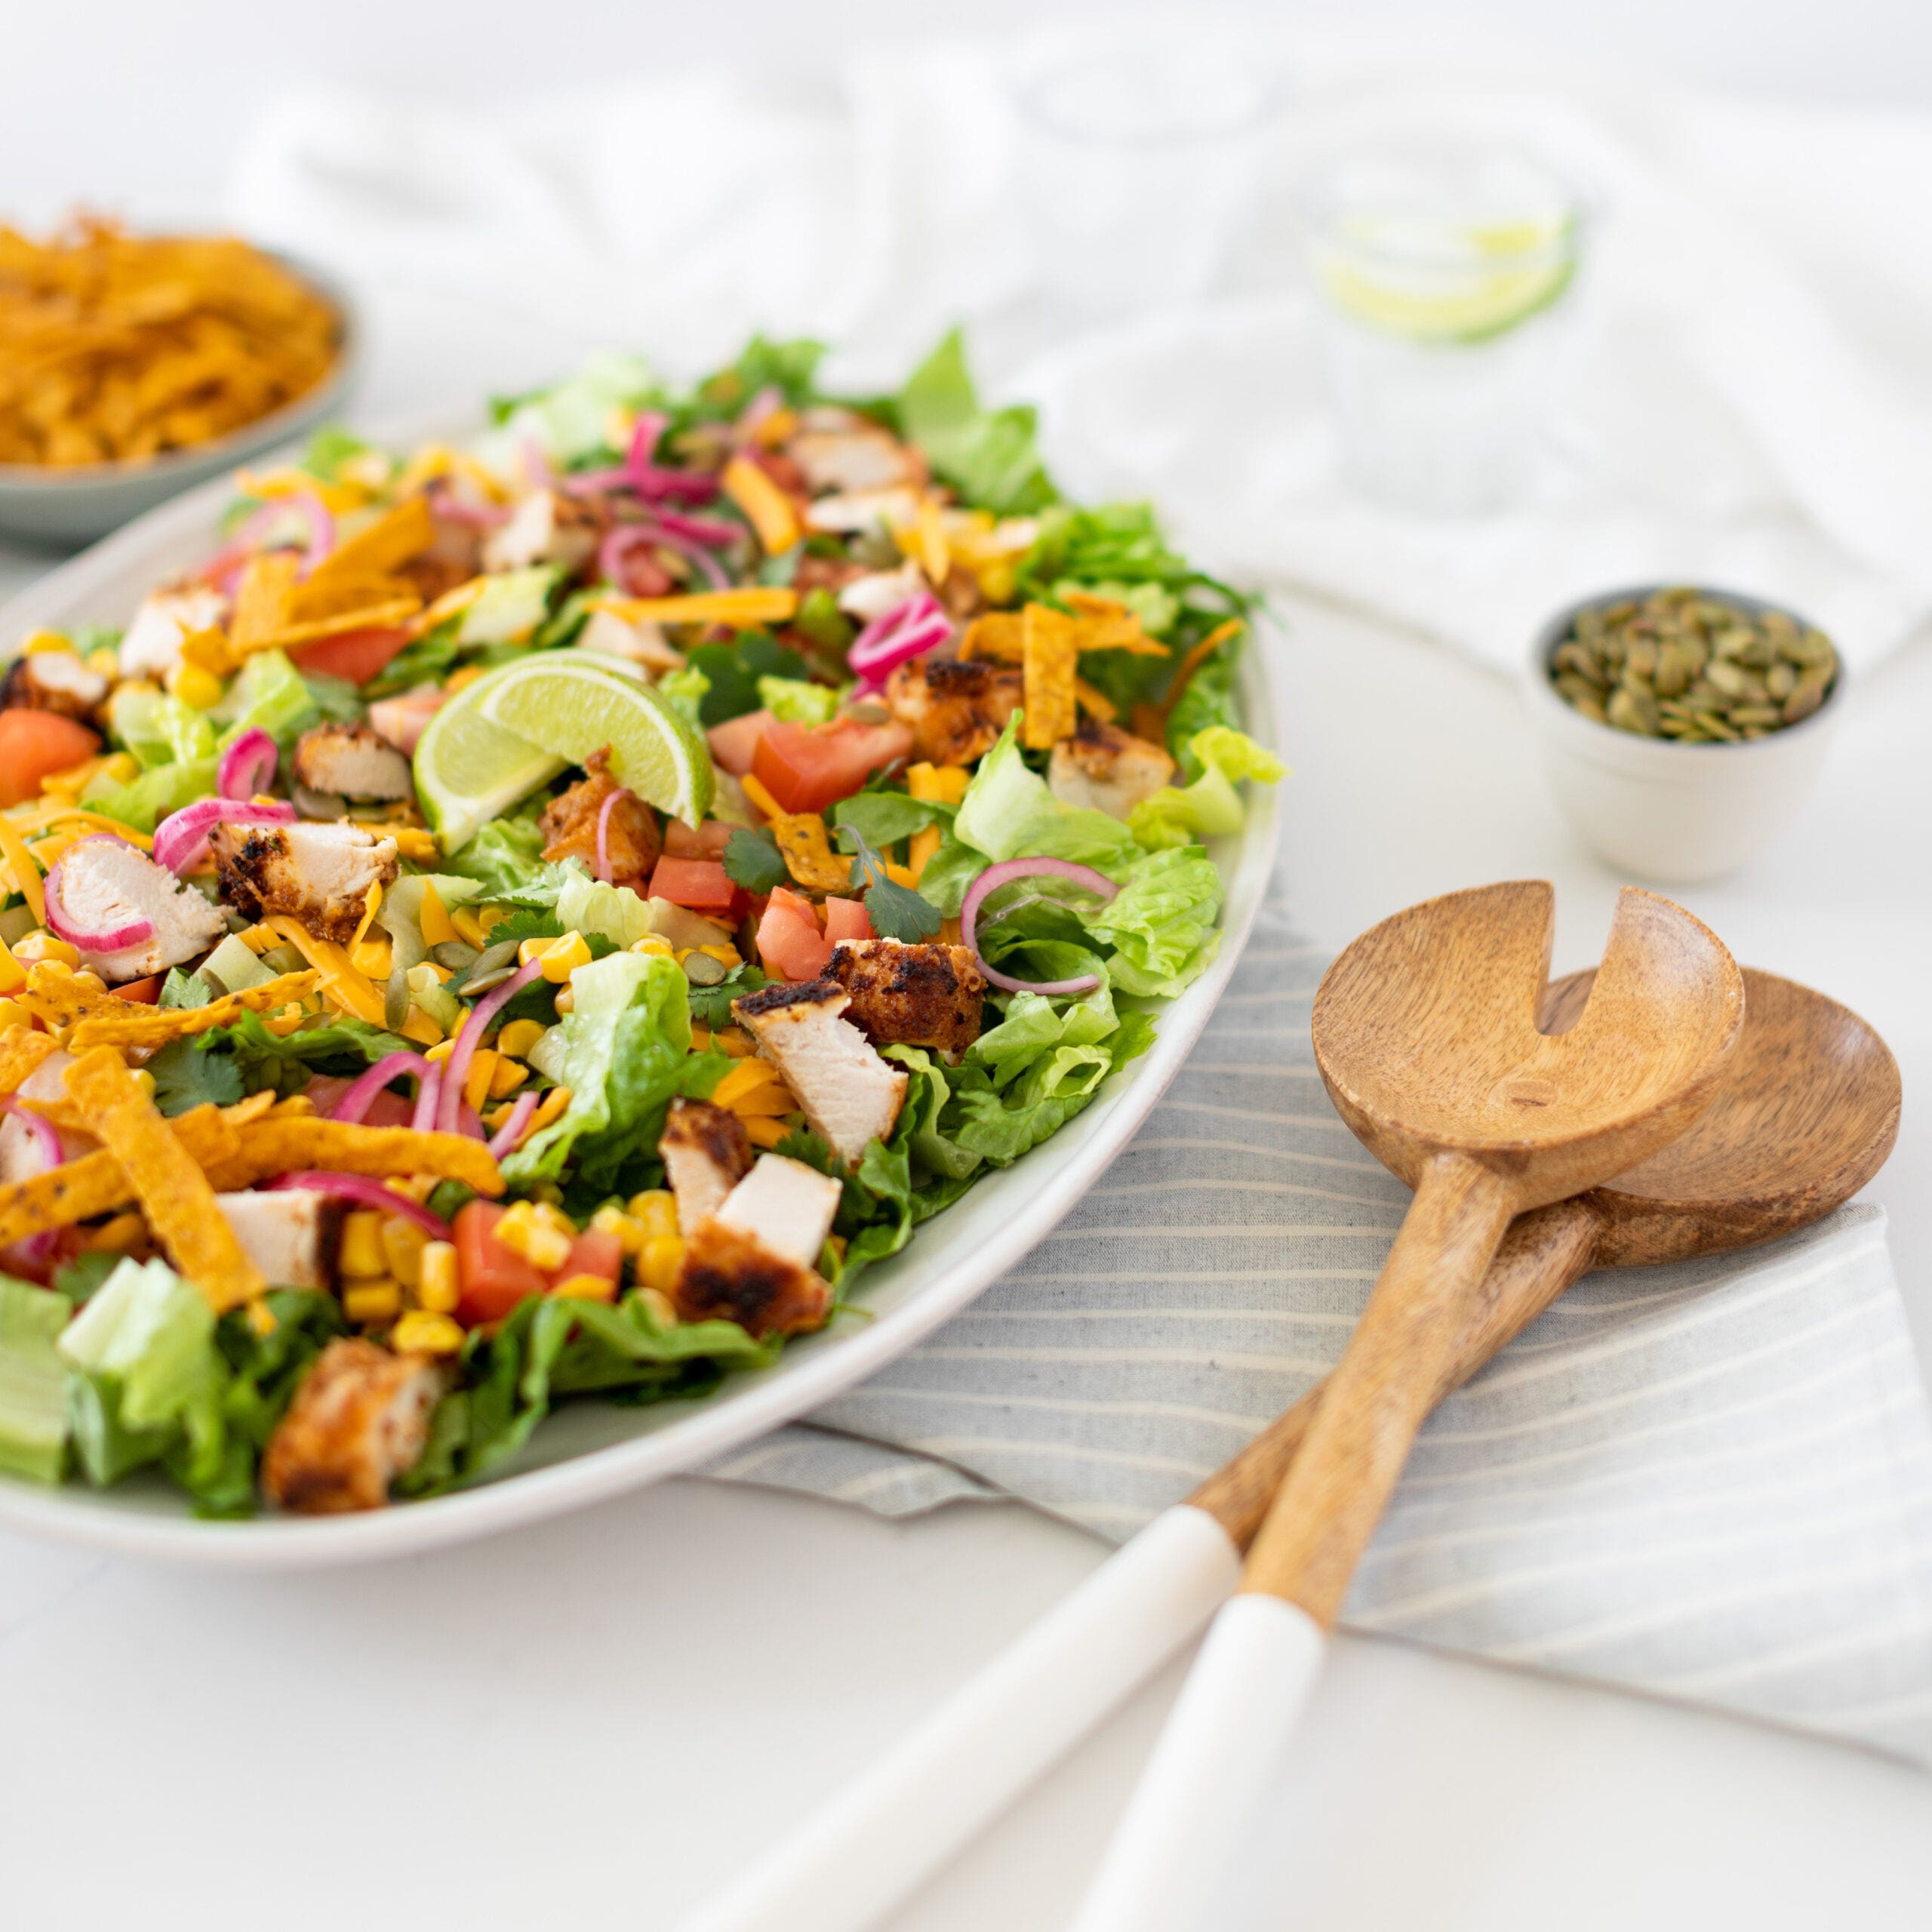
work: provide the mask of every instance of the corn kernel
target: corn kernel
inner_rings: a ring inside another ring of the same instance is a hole
[[[131,1077],[136,1086],[151,1100],[155,1090],[155,1081],[154,1074],[146,1068],[134,1069]]]
[[[555,1011],[560,1017],[574,1011],[574,994],[571,987],[566,984],[560,989],[556,996],[555,1004]]]
[[[603,1302],[615,1301],[618,1292],[617,1284],[601,1275],[585,1272],[570,1275],[557,1282],[549,1291],[555,1297],[567,1299],[579,1299]]]
[[[528,1078],[528,1069],[517,1060],[501,1054],[496,1056],[488,1088],[489,1097],[500,1099],[515,1091]]]
[[[365,937],[351,950],[350,961],[355,971],[373,980],[386,980],[393,968],[392,943],[386,935],[377,934]]]
[[[446,1314],[454,1312],[460,1297],[456,1249],[452,1243],[432,1240],[426,1244],[420,1256],[416,1295],[420,1306],[425,1311]]]
[[[742,963],[742,956],[734,946],[726,943],[703,946],[697,949],[705,955],[717,960],[729,971],[734,969]]]
[[[541,1022],[532,1019],[512,1020],[502,1027],[497,1035],[496,1043],[499,1052],[525,1060],[548,1029]],[[5,991],[4,985],[0,985],[0,991]]]
[[[495,1238],[503,1244],[541,1270],[549,1271],[561,1267],[568,1261],[575,1235],[574,1226],[558,1208],[534,1201],[514,1202],[495,1225]]]
[[[75,985],[97,994],[103,994],[107,991],[105,980],[99,973],[91,969],[83,968],[76,971],[73,977]]]
[[[393,1318],[401,1309],[401,1285],[389,1278],[352,1282],[345,1285],[342,1298],[345,1315],[351,1322],[358,1325],[374,1325]]]
[[[406,1287],[416,1287],[420,1281],[420,1257],[430,1238],[426,1230],[416,1223],[398,1216],[383,1216],[380,1229],[381,1244],[389,1272]]]
[[[223,681],[218,675],[202,666],[183,662],[168,675],[167,685],[171,694],[188,708],[205,712],[220,702],[223,693]]]
[[[85,1236],[85,1245],[91,1249],[124,1253],[146,1244],[148,1232],[142,1214],[131,1211],[117,1214]]]
[[[616,1237],[626,1254],[635,1255],[641,1251],[649,1232],[640,1221],[614,1205],[608,1204],[595,1211],[589,1224],[592,1231]]]
[[[680,1231],[675,1197],[666,1189],[651,1189],[635,1194],[626,1205],[629,1216],[641,1226],[647,1237],[675,1235]]]
[[[37,629],[29,634],[20,646],[20,655],[28,655],[45,652],[72,652],[72,646],[69,639],[63,634],[48,629]]]
[[[436,1045],[431,1046],[425,1057],[432,1065],[440,1065],[447,1061],[454,1049],[454,1038],[440,1041]]]
[[[32,1028],[35,1017],[23,1005],[12,999],[0,998],[0,1033],[23,1028]]]
[[[205,670],[219,677],[225,675],[237,668],[235,659],[225,635],[217,629],[211,628],[189,632],[183,638],[179,654],[183,663]]]
[[[97,675],[112,679],[117,676],[119,669],[118,654],[112,648],[103,646],[90,653],[86,660],[88,667]]]
[[[638,1291],[638,1299],[657,1324],[663,1329],[678,1326],[680,1318],[674,1305],[666,1294],[654,1287],[645,1287]]]
[[[658,934],[645,934],[630,946],[630,950],[638,954],[657,956],[670,956],[674,951],[669,942]]]
[[[638,1258],[638,1273],[642,1284],[667,1295],[675,1286],[685,1250],[684,1241],[674,1235],[658,1235],[647,1240]]]
[[[463,1344],[465,1332],[447,1313],[416,1308],[403,1313],[389,1337],[392,1348],[401,1352],[442,1355],[455,1353]]]
[[[72,969],[78,967],[80,955],[75,947],[42,929],[30,932],[13,946],[14,958],[28,964],[52,962],[63,964]]]
[[[0,942],[0,995],[11,994],[26,984],[26,974],[25,971],[3,943]]]
[[[564,985],[578,967],[591,963],[592,955],[587,943],[580,933],[571,932],[547,943],[541,955],[541,976],[551,984]]]
[[[343,1219],[337,1263],[342,1274],[352,1276],[371,1277],[384,1275],[389,1269],[382,1238],[382,1224],[386,1217],[374,1208],[352,1211]]]

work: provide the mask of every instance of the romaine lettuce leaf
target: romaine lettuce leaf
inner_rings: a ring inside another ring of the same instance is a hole
[[[1174,998],[1203,971],[1217,952],[1220,935],[1214,928],[1224,892],[1220,872],[1202,847],[1190,845],[1149,853],[1131,869],[1120,891],[1111,902],[1079,915],[1090,935],[1114,948],[1107,969],[1115,989],[1128,993]]]
[[[1247,735],[1225,725],[1211,725],[1195,734],[1186,747],[1201,775],[1185,789],[1167,786],[1133,808],[1128,818],[1128,828],[1140,845],[1152,851],[1238,832],[1245,819],[1242,801],[1235,786],[1247,779],[1273,784],[1287,775],[1287,768],[1278,758]]]
[[[1037,511],[1055,501],[1057,495],[1036,447],[1037,412],[1029,406],[1014,405],[990,411],[982,408],[966,361],[962,335],[956,328],[946,336],[907,382],[896,398],[895,410],[901,432],[927,455],[936,473],[958,489],[967,505],[1003,515]]]
[[[767,675],[757,678],[755,685],[760,706],[781,721],[810,725],[829,723],[838,708],[838,692],[832,687],[796,678]]]
[[[1097,809],[1072,806],[1055,798],[1046,783],[1024,763],[1017,741],[1018,713],[991,751],[986,753],[970,783],[953,823],[957,838],[995,861],[1019,857],[1054,857],[1089,866],[1116,879],[1123,877],[1140,856],[1140,850],[1124,825]]]
[[[67,1436],[66,1367],[58,1351],[58,1339],[69,1318],[72,1306],[65,1295],[0,1275],[0,1469],[46,1483],[58,1482],[64,1467]]]

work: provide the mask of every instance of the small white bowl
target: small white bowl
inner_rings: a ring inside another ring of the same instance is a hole
[[[275,411],[214,439],[146,459],[63,468],[0,463],[0,536],[69,549],[101,537],[188,488],[236,468],[250,459],[288,443],[343,410],[359,374],[361,333],[356,306],[345,287],[328,272],[277,250],[263,251],[320,297],[339,318],[340,334],[337,358],[314,388]]]
[[[1539,632],[1525,667],[1525,696],[1548,780],[1587,844],[1619,871],[1663,883],[1691,884],[1732,872],[1794,822],[1812,794],[1844,703],[1847,679],[1841,655],[1835,682],[1819,709],[1805,720],[1756,740],[1730,743],[1687,744],[1632,734],[1589,719],[1565,701],[1550,681],[1550,661],[1580,611],[1648,596],[1664,586],[1649,586],[1592,595],[1563,609]],[[1783,607],[1725,590],[1700,587],[1699,593],[1761,615]]]

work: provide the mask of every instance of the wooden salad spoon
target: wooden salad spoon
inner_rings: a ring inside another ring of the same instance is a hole
[[[920,1726],[680,1924],[679,1932],[853,1932],[872,1924],[968,1841],[1198,1631],[1238,1582],[1241,1558],[1306,1430],[1321,1390],[1309,1392],[1186,1499],[1156,1518],[1018,1641],[947,1698]],[[1710,1106],[1687,1139],[1665,1150],[1661,1163],[1690,1145],[1738,1147],[1735,1166],[1719,1163],[1685,1206],[1703,1209],[1697,1238],[1682,1248],[1619,1259],[1664,1259],[1770,1239],[1830,1212],[1877,1171],[1896,1130],[1897,1076],[1881,1041],[1856,1017],[1801,988],[1788,989],[1803,1005],[1790,1021],[1758,1035],[1752,1009]],[[1587,1242],[1546,1226],[1542,1209],[1512,1229],[1486,1279],[1479,1308],[1439,1393],[1464,1380],[1594,1262]],[[1718,1111],[1762,1112],[1784,1088],[1847,1094],[1809,1124],[1803,1143],[1814,1164],[1788,1172],[1749,1153],[1749,1136],[1722,1128]],[[1574,1020],[1594,971],[1551,988],[1543,1025],[1550,1032]],[[1665,1176],[1644,1216],[1668,1216],[1674,1193]],[[1762,1196],[1762,1221],[1753,1223],[1752,1197]]]
[[[1648,1158],[1686,1131],[1713,1088],[1744,1017],[1742,975],[1715,936],[1679,906],[1632,888],[1620,893],[1608,946],[1580,1017],[1562,1033],[1540,1032],[1554,897],[1547,884],[1527,881],[1454,894],[1396,914],[1358,939],[1331,965],[1315,997],[1312,1031],[1315,1060],[1334,1104],[1359,1140],[1415,1192],[1392,1250],[1251,1548],[1238,1591],[1220,1611],[1075,1924],[1076,1932],[1176,1932],[1191,1923],[1312,1687],[1350,1579],[1398,1481],[1417,1433],[1454,1367],[1463,1333],[1481,1306],[1482,1281],[1512,1218],[1595,1186]]]

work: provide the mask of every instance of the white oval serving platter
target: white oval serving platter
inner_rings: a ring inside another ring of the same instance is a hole
[[[475,1488],[355,1516],[204,1522],[189,1515],[180,1494],[158,1477],[138,1475],[105,1492],[69,1484],[49,1489],[0,1475],[0,1527],[122,1555],[216,1568],[291,1570],[414,1554],[546,1518],[696,1467],[810,1412],[902,1355],[975,1298],[1047,1235],[1125,1146],[1188,1054],[1232,974],[1266,888],[1276,851],[1277,801],[1272,789],[1256,787],[1243,833],[1215,849],[1228,884],[1223,947],[1213,965],[1181,998],[1158,1013],[1156,1043],[1059,1134],[919,1229],[902,1254],[869,1272],[857,1293],[872,1319],[845,1318],[827,1332],[794,1343],[771,1370],[733,1376],[710,1398],[636,1409],[583,1398],[564,1403],[540,1425],[525,1452]],[[149,588],[208,554],[230,486],[224,479],[164,505],[40,579],[0,610],[0,648],[35,628],[125,623]],[[1244,654],[1241,692],[1247,728],[1265,743],[1275,743],[1275,719],[1263,649]]]

